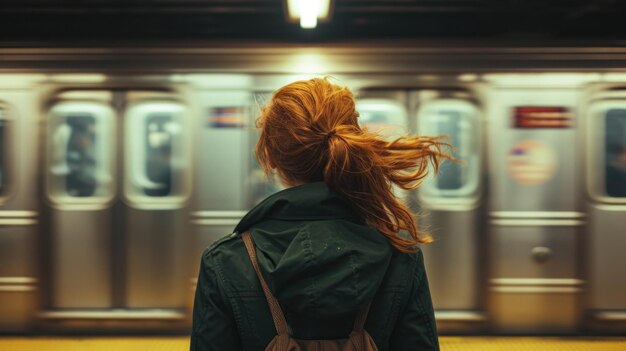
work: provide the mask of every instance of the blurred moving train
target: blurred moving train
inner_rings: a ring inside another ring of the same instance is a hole
[[[623,272],[626,235],[626,73],[611,60],[626,53],[600,49],[365,47],[341,48],[258,47],[254,48],[3,48],[0,66],[0,332],[52,332],[187,331],[199,256],[205,247],[230,232],[246,211],[278,187],[263,176],[251,152],[258,136],[254,128],[255,115],[274,89],[293,80],[329,73],[356,92],[362,125],[391,137],[407,133],[448,135],[462,164],[445,163],[438,178],[428,180],[419,190],[401,194],[420,215],[420,222],[437,240],[424,251],[439,327],[443,333],[509,333],[558,334],[626,332],[626,276]]]

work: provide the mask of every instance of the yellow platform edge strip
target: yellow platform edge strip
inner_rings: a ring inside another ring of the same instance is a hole
[[[5,351],[123,351],[140,351],[144,350],[167,351],[181,351],[189,349],[189,337],[54,337],[44,336],[22,337],[14,337],[0,336],[0,350]],[[606,337],[588,338],[574,337],[440,337],[441,351],[626,351],[626,337]]]

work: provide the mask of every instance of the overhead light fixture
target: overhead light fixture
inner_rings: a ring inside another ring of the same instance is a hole
[[[331,11],[331,6],[332,0],[285,0],[287,16],[290,22],[295,22],[299,21],[301,27],[307,29],[316,28],[318,21],[324,21],[329,19]]]

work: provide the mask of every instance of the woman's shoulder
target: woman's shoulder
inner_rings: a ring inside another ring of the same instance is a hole
[[[219,239],[204,249],[201,258],[201,263],[207,271],[212,271],[224,277],[232,275],[230,272],[244,269],[245,263],[243,258],[247,257],[245,247],[239,233],[233,232]]]
[[[207,247],[204,250],[202,254],[202,261],[206,263],[216,263],[216,260],[221,260],[232,255],[236,255],[240,257],[240,251],[243,246],[243,243],[241,239],[241,235],[237,232],[233,232],[217,240]]]
[[[231,296],[236,293],[252,291],[256,291],[256,275],[253,270],[244,244],[240,234],[235,232],[227,235],[212,244],[204,250],[201,260],[201,264],[205,272],[213,276],[216,282],[226,294],[226,296]]]
[[[411,285],[411,278],[417,273],[416,270],[424,270],[423,263],[422,252],[420,248],[416,248],[415,252],[401,252],[394,249],[389,266],[386,273],[383,283],[383,287],[386,289],[399,290],[403,290]]]

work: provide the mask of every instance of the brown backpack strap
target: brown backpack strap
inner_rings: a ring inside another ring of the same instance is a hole
[[[358,311],[356,316],[355,321],[352,332],[355,333],[359,333],[363,331],[367,318],[371,304],[371,302],[365,306]]]
[[[247,231],[242,234],[242,238],[253,266],[255,270],[262,287],[265,296],[270,309],[275,326],[278,335],[288,335],[288,330],[287,323],[278,301],[271,292],[266,283],[263,277],[258,264],[255,248],[252,238],[249,232]]]

